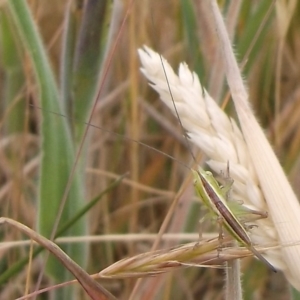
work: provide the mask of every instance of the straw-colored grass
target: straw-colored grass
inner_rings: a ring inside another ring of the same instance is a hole
[[[101,91],[90,122],[97,127],[89,126],[78,166],[85,199],[80,199],[82,205],[98,196],[116,178],[128,172],[126,179],[100,199],[85,216],[87,229],[82,244],[87,250],[78,261],[89,274],[98,273],[128,257],[130,262],[151,257],[150,250],[155,248],[170,264],[154,264],[155,267],[181,267],[161,275],[143,279],[132,299],[217,299],[223,296],[224,270],[193,267],[194,261],[165,258],[165,249],[187,250],[182,233],[198,233],[201,204],[195,201],[190,170],[183,165],[192,166],[193,160],[186,146],[178,121],[159,99],[140,72],[141,64],[136,50],[146,44],[167,59],[172,68],[177,69],[179,62],[185,61],[199,76],[201,83],[215,100],[220,103],[226,114],[236,120],[235,130],[239,126],[232,103],[227,99],[228,91],[220,61],[214,28],[209,28],[210,18],[201,1],[148,1],[108,1],[106,8],[102,8],[103,17],[97,25],[102,34],[89,36],[96,46],[84,42],[86,25],[83,21],[85,10],[92,21],[94,9],[72,5],[68,16],[67,4],[62,1],[42,1],[30,2],[30,10],[43,42],[65,110],[55,112],[41,104],[37,78],[34,74],[32,62],[12,17],[12,13],[6,3],[1,3],[0,80],[1,91],[0,190],[1,216],[12,218],[38,231],[41,169],[43,132],[41,128],[41,119],[57,124],[63,118],[70,131],[72,148],[70,157],[77,154],[82,141],[82,135],[90,116],[96,92]],[[297,20],[298,2],[293,10],[286,8],[294,2],[279,1],[281,6],[276,8],[269,0],[255,2],[243,1],[237,12],[233,10],[230,2],[222,10],[227,19],[232,21],[231,34],[239,63],[244,62],[243,71],[253,108],[292,182],[297,182],[299,165],[299,91],[298,87],[299,39],[299,24]],[[273,274],[254,258],[243,258],[242,262],[244,299],[258,298],[275,299],[289,297],[289,285],[282,274]],[[14,299],[34,289],[43,266],[44,253],[32,259],[30,266],[15,269],[13,274],[0,283],[0,299]],[[27,245],[0,249],[0,277],[22,258],[29,262],[30,250]],[[129,299],[136,284],[136,274],[128,272],[125,276],[133,279],[98,281],[119,299]],[[178,240],[127,240],[126,234],[179,233]],[[26,238],[15,229],[1,226],[1,238],[2,242],[19,241]],[[51,277],[48,269],[42,275],[41,288],[63,281]],[[210,232],[218,236],[218,229],[209,218],[201,227],[204,234]],[[96,244],[84,240],[95,235],[112,236],[111,240],[106,239]],[[58,182],[63,167],[64,157],[50,162],[57,165]],[[252,178],[251,183],[256,183],[251,165],[247,164],[243,170]],[[50,202],[43,214],[57,214]],[[76,287],[78,299],[88,299],[82,290]],[[245,200],[242,184],[237,190],[239,199]],[[254,202],[261,193],[257,190],[250,195]],[[124,234],[124,239],[113,238],[113,234]],[[225,169],[211,162],[210,168]],[[151,147],[169,155],[172,159],[155,151]],[[276,292],[268,287],[277,285]],[[84,47],[77,45],[82,38]],[[224,156],[222,162],[226,164],[228,158]],[[137,143],[132,140],[137,140],[149,146]],[[54,202],[61,203],[63,196]],[[70,174],[73,165],[65,173]]]

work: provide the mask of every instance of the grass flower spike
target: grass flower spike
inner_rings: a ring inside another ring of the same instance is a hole
[[[142,64],[141,71],[149,81],[151,86],[159,93],[161,99],[172,111],[176,115],[175,106],[180,118],[181,122],[187,133],[190,140],[202,150],[209,157],[208,165],[218,174],[226,169],[226,165],[229,160],[230,166],[230,175],[234,181],[234,186],[231,194],[232,198],[243,202],[244,205],[256,210],[265,211],[269,211],[262,191],[259,182],[247,145],[242,134],[235,121],[227,116],[216,103],[202,87],[196,74],[190,71],[185,63],[180,63],[178,77],[174,72],[165,59],[145,45],[144,49],[139,49],[138,51]],[[276,230],[272,221],[272,213],[268,218],[256,221],[257,226],[250,231],[251,238],[255,244],[269,246],[279,245],[279,240]],[[287,267],[281,253],[281,249],[274,249],[274,248],[263,254],[276,269],[286,271]]]

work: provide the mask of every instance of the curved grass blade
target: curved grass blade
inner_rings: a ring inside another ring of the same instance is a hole
[[[58,212],[75,159],[74,148],[72,141],[70,129],[65,119],[55,120],[55,123],[48,113],[43,113],[43,120],[41,125],[42,139],[41,145],[43,154],[41,162],[40,173],[38,207],[38,224],[39,230],[44,236],[48,237],[53,236],[53,228],[58,216]],[[17,28],[22,39],[24,46],[30,57],[35,74],[35,78],[39,89],[39,96],[42,106],[56,111],[63,112],[59,99],[59,95],[57,86],[53,72],[49,62],[46,50],[43,44],[33,17],[26,1],[9,1],[8,4]],[[69,219],[71,215],[81,207],[84,196],[84,182],[77,173],[74,177],[73,183],[70,191],[67,203],[64,208],[62,215],[63,220]],[[85,265],[86,255],[86,245],[74,245],[71,247],[66,247],[65,250],[72,258],[82,265]],[[47,272],[60,281],[65,280],[68,276],[66,270],[53,259],[47,266]],[[84,235],[86,231],[86,221],[82,219],[74,225],[67,234],[74,235]]]

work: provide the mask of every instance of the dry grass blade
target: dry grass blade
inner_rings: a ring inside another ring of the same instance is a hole
[[[300,213],[300,208],[299,203],[270,144],[266,138],[251,109],[249,101],[249,97],[246,89],[235,58],[232,49],[217,3],[213,1],[209,1],[214,22],[219,38],[220,48],[222,52],[226,73],[227,79],[246,143],[264,194],[266,200],[268,205],[269,218],[273,220],[279,239],[281,245],[300,240],[300,221],[299,217]],[[281,252],[286,265],[283,269],[286,276],[295,288],[300,289],[300,285],[299,281],[300,275],[300,246],[293,246],[295,247],[282,248]]]
[[[98,300],[115,299],[115,297],[108,292],[98,283],[94,280],[79,266],[68,256],[54,243],[38,234],[34,231],[28,227],[18,222],[8,218],[0,217],[0,224],[6,223],[16,228],[28,236],[35,241],[49,250],[69,271],[76,277],[78,281],[84,289],[91,299]]]

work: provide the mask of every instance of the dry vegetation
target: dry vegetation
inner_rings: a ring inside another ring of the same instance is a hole
[[[114,180],[127,173],[127,177],[100,199],[80,221],[88,227],[74,230],[71,235],[88,237],[99,234],[99,241],[93,242],[83,241],[74,259],[91,275],[126,257],[149,251],[153,245],[153,240],[146,237],[148,233],[158,234],[162,224],[166,224],[165,233],[197,233],[201,206],[194,202],[190,171],[179,162],[189,165],[192,159],[177,121],[160,101],[140,73],[137,49],[146,44],[165,56],[176,69],[179,61],[184,61],[199,74],[201,81],[216,100],[224,105],[226,112],[235,117],[233,106],[227,99],[227,88],[216,51],[216,36],[209,28],[205,10],[195,1],[115,1],[115,6],[120,5],[120,13],[114,13],[111,1],[107,1],[106,7],[91,8],[85,12],[86,7],[74,2],[71,9],[70,41],[66,42],[67,2],[42,0],[28,1],[32,15],[44,42],[60,93],[62,110],[58,111],[42,102],[32,64],[7,3],[1,2],[0,80],[1,100],[0,181],[0,215],[14,219],[34,229],[43,228],[47,214],[58,215],[54,203],[60,203],[64,195],[53,201],[51,191],[41,191],[44,185],[51,184],[40,172],[44,165],[42,151],[48,152],[47,157],[59,170],[54,176],[66,184],[66,178],[60,179],[59,169],[65,168],[63,152],[48,156],[52,148],[44,149],[45,129],[51,123],[65,122],[69,128],[73,153],[69,155],[73,165],[73,156],[79,155],[78,202],[74,207],[68,201],[66,208],[73,215],[90,200],[97,196]],[[284,13],[286,6],[278,7],[267,1],[242,1],[233,30],[235,50],[243,67],[243,74],[249,85],[249,93],[258,118],[263,126],[295,188],[299,190],[299,113],[300,95],[299,84],[300,71],[299,3],[293,9],[293,13]],[[222,299],[223,270],[191,267],[143,280],[134,299]],[[288,286],[281,274],[272,274],[259,263],[250,258],[244,258],[244,299],[288,299]],[[0,299],[13,299],[25,294],[26,286],[32,291],[43,267],[43,256],[39,255],[26,266],[18,269],[1,282]],[[30,250],[27,244],[0,249],[0,277],[21,259],[29,260]],[[99,281],[119,299],[128,299],[136,283],[136,279]],[[6,225],[1,227],[1,242],[8,242],[26,239],[20,232]],[[171,248],[184,242],[184,235],[175,240],[160,242],[155,249]],[[47,272],[56,273],[46,268],[40,287],[49,286],[54,283]],[[223,10],[228,20],[235,20],[229,4]],[[87,25],[100,30],[99,34],[89,29],[90,36],[84,36]],[[102,92],[94,107],[94,90]],[[128,234],[139,233],[141,240],[136,241]],[[90,114],[93,127],[84,125],[90,118]],[[62,46],[71,52],[63,56]],[[42,229],[41,233],[50,235],[49,229]],[[111,25],[117,26],[115,32],[111,31]],[[154,150],[166,153],[174,160]],[[211,229],[209,221],[204,231]],[[105,77],[105,85],[98,84]],[[83,292],[79,299],[87,299]],[[87,127],[87,136],[81,138]],[[71,175],[71,167],[65,171]],[[86,0],[92,6],[94,2]]]

